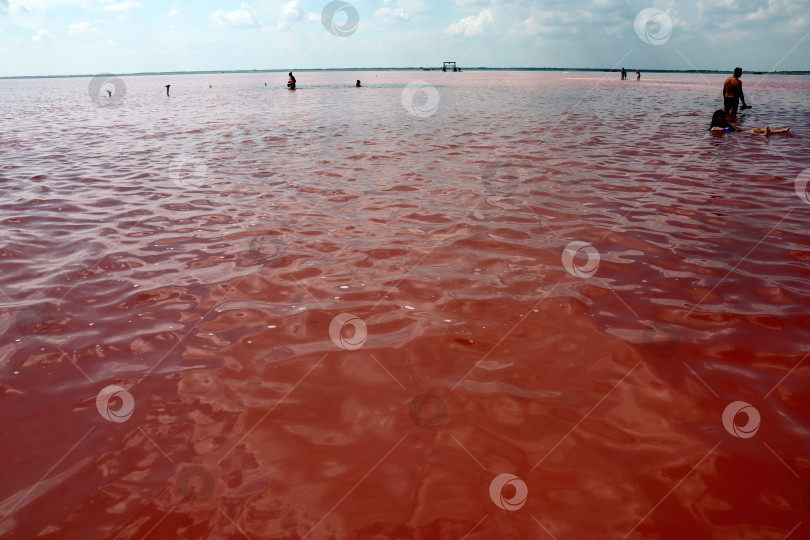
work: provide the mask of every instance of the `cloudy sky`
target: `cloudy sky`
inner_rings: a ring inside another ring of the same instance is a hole
[[[647,69],[729,69],[739,64],[749,71],[810,70],[810,0],[429,0],[353,0],[344,4],[319,0],[186,0],[0,0],[0,76],[209,70],[440,66],[443,60],[454,60],[464,67],[554,67],[607,68],[618,66]]]

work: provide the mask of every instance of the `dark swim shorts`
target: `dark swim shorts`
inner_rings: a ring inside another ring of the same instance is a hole
[[[724,97],[724,106],[729,109],[736,108],[738,107],[739,103],[739,97]]]

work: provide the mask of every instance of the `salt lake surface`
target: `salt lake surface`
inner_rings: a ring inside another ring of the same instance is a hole
[[[0,449],[0,533],[9,538],[389,538],[797,538],[810,536],[810,395],[810,301],[808,77],[743,75],[747,101],[755,107],[740,114],[741,127],[793,127],[789,136],[708,133],[724,75],[644,74],[642,81],[619,81],[617,74],[570,72],[380,72],[297,72],[298,90],[287,91],[285,73],[121,77],[92,87],[90,78],[0,80]]]

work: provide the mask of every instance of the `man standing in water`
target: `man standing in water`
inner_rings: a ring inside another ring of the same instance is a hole
[[[723,87],[724,107],[724,111],[727,116],[735,116],[741,100],[743,108],[748,108],[745,101],[740,78],[742,74],[742,68],[736,67],[733,72],[732,76],[725,80]]]
[[[296,84],[296,80],[291,71],[289,74],[289,80],[287,84],[288,88],[293,89],[295,89]]]

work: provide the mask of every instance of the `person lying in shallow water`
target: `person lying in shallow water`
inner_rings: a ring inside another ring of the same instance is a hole
[[[782,129],[770,129],[770,127],[762,128],[756,128],[745,130],[733,125],[727,121],[726,113],[722,110],[716,110],[713,115],[710,127],[710,131],[718,131],[741,132],[766,135],[774,134],[787,133],[790,131],[790,127]]]

